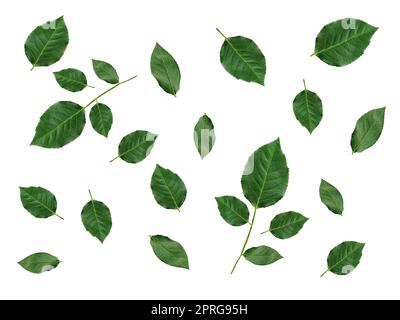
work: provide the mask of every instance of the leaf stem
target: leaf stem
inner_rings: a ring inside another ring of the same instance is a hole
[[[90,189],[88,190],[92,203],[94,200]]]
[[[62,220],[64,220],[64,218],[56,213],[53,214]]]
[[[260,234],[262,235],[267,233],[271,231],[270,229],[269,229],[265,231],[261,233]]]
[[[304,90],[307,91],[306,83],[304,79],[303,80]]]
[[[86,87],[93,88],[94,90],[95,87],[87,84]]]
[[[89,107],[89,106],[95,102],[100,98],[106,94],[110,92],[119,86],[132,80],[136,78],[138,76],[136,75],[128,79],[123,81],[116,84],[110,88],[106,90],[102,93],[100,94],[92,100],[86,105],[84,106],[82,110],[84,110]]]
[[[252,219],[248,233],[244,243],[240,254],[233,267],[231,271],[231,274],[233,274],[237,266],[237,265],[242,257],[245,250],[251,234],[254,224],[257,211],[257,205],[254,209],[254,211]]]
[[[330,269],[328,269],[319,276],[322,277],[326,274],[326,273],[330,271]]]
[[[116,160],[121,156],[119,155],[117,156],[108,162],[111,163]]]
[[[217,27],[216,30],[225,38],[223,39],[227,39],[227,38]]]

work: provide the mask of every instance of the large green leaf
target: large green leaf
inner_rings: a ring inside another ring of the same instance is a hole
[[[150,236],[150,243],[155,254],[161,261],[171,266],[187,269],[189,269],[189,264],[187,255],[184,249],[181,244],[165,236],[159,235]]]
[[[383,108],[375,109],[368,112],[361,117],[357,122],[351,138],[351,146],[354,153],[359,153],[369,148],[375,144],[379,138],[382,132],[384,125],[385,111],[385,107]]]
[[[196,147],[202,159],[211,152],[215,142],[216,136],[215,138],[214,126],[211,119],[205,114],[198,121],[194,129],[194,139]]]
[[[53,193],[48,190],[41,187],[20,187],[20,197],[23,207],[32,215],[37,218],[47,218],[55,215],[58,216],[56,213],[57,207],[57,202],[56,198]]]
[[[226,71],[236,78],[249,82],[255,82],[259,84],[264,85],[265,74],[266,70],[266,61],[262,52],[253,40],[241,36],[227,37],[218,30],[222,34],[225,39],[220,51],[220,61]]]
[[[267,246],[263,245],[264,246],[254,247],[249,249],[245,251],[243,255],[245,259],[252,263],[256,265],[268,265],[273,263],[283,258],[276,250]]]
[[[79,105],[73,102],[67,101],[61,101],[54,104],[43,113],[36,128],[36,132],[31,144],[47,148],[59,148],[64,146],[79,137],[83,130],[86,122],[84,109]]]
[[[249,211],[246,205],[242,201],[237,198],[233,196],[223,196],[221,197],[217,197],[215,198],[217,202],[220,214],[225,221],[229,224],[233,226],[241,226],[249,222]]]
[[[254,152],[247,163],[241,179],[242,189],[245,196],[255,208],[262,208],[270,206],[278,202],[285,194],[288,184],[289,172],[286,161],[286,158],[282,151],[279,139],[263,146]]]
[[[48,271],[50,271],[58,266],[61,261],[56,257],[52,255],[47,253],[40,252],[31,255],[18,262],[21,267],[30,272],[38,274]]]
[[[323,109],[322,102],[318,95],[313,92],[308,90],[304,81],[304,90],[298,94],[295,98],[293,102],[293,109],[296,119],[309,131],[310,135],[319,124],[322,118],[323,114]]]
[[[280,239],[287,239],[292,237],[296,235],[303,227],[306,222],[307,222],[308,218],[307,218],[301,214],[296,212],[291,211],[276,215],[271,222],[269,231],[276,237]]]
[[[154,144],[155,140],[157,139],[157,135],[147,131],[139,130],[131,133],[125,136],[121,141],[119,145],[119,155],[111,161],[111,162],[119,158],[129,163],[137,163],[145,159],[150,153]]]
[[[155,199],[158,204],[167,209],[175,209],[179,211],[180,208],[183,204],[186,198],[187,191],[184,183],[180,177],[176,174],[168,169],[166,169],[157,164],[151,179],[151,189]]]
[[[321,60],[330,65],[339,67],[347,65],[358,59],[364,52],[370,43],[372,37],[378,28],[374,27],[363,21],[350,18],[345,18],[325,25],[319,33],[316,39],[314,55],[318,56]]]
[[[326,206],[329,210],[336,214],[342,215],[344,208],[343,199],[341,194],[337,188],[323,179],[321,179],[320,187],[319,191],[321,200]]]
[[[359,264],[365,244],[357,242],[351,241],[346,241],[333,248],[330,252],[327,259],[328,269],[322,276],[329,271],[338,275],[347,275],[353,271]]]
[[[85,228],[90,234],[98,239],[102,244],[110,232],[112,225],[112,220],[110,211],[108,207],[102,202],[93,199],[92,195],[90,193],[91,200],[84,206],[82,210],[81,215],[82,222]]]
[[[64,53],[69,41],[68,32],[63,16],[53,21],[50,21],[34,29],[28,37],[25,43],[25,53],[28,59],[32,64],[32,69],[38,66],[49,66],[60,60]]]
[[[117,72],[113,66],[107,62],[93,59],[92,62],[93,68],[95,72],[98,77],[99,78],[104,81],[111,84],[117,84],[119,81],[119,77]]]
[[[54,73],[56,80],[61,87],[69,91],[73,92],[77,92],[82,90],[88,86],[87,83],[87,79],[84,73],[78,69],[68,68],[69,69],[64,69]]]
[[[163,48],[157,43],[156,43],[151,56],[151,70],[152,74],[155,78],[162,89],[166,92],[175,96],[180,88],[180,84],[181,76],[179,67],[177,63],[170,53]]]
[[[89,116],[93,129],[101,135],[105,136],[103,137],[108,137],[108,134],[112,126],[113,121],[113,117],[111,109],[106,105],[101,103],[96,102],[96,103],[92,108],[90,112]]]

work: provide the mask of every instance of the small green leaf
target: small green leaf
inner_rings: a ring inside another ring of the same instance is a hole
[[[32,64],[32,70],[38,66],[48,66],[53,64],[60,60],[66,50],[69,40],[68,31],[63,17],[60,17],[54,21],[50,21],[34,29],[28,37],[25,43],[25,53],[28,59]]]
[[[359,153],[369,148],[375,144],[379,138],[382,132],[384,125],[385,111],[385,107],[383,108],[375,109],[368,112],[361,117],[357,122],[351,138],[351,145],[353,153]]]
[[[186,198],[187,191],[184,183],[178,175],[173,172],[169,170],[164,168],[157,164],[151,179],[151,189],[154,197],[157,203],[161,206],[167,209],[175,209],[179,211],[184,202]]]
[[[330,271],[331,272],[338,275],[347,275],[353,271],[359,264],[365,244],[357,242],[351,241],[346,241],[333,248],[330,252],[327,259],[328,266],[328,270],[321,275],[321,277]]]
[[[236,78],[242,80],[249,82],[253,82],[264,85],[265,74],[266,70],[266,61],[262,52],[253,40],[241,36],[227,37],[218,29],[217,30],[225,39],[220,51],[220,61],[226,71]]]
[[[90,189],[89,192],[91,199],[83,208],[81,214],[82,222],[85,228],[90,234],[98,239],[102,244],[110,232],[112,225],[112,220],[110,211],[108,207],[102,202],[93,199]]]
[[[153,147],[154,143],[157,138],[157,135],[147,131],[138,130],[131,133],[125,136],[121,141],[119,145],[119,155],[115,158],[110,161],[111,162],[119,158],[129,163],[137,163],[145,159],[150,153]]]
[[[320,197],[321,201],[325,204],[328,209],[334,213],[340,215],[342,215],[344,208],[343,199],[341,194],[338,189],[329,183],[322,179],[321,178],[320,189],[319,188]]]
[[[322,102],[318,95],[313,92],[308,90],[305,84],[305,82],[303,79],[304,85],[304,90],[298,94],[295,98],[293,102],[293,109],[296,119],[309,131],[310,135],[319,124],[322,118],[323,114],[323,109]]]
[[[287,239],[292,237],[296,235],[302,229],[304,225],[309,219],[301,214],[296,212],[291,211],[276,215],[271,222],[269,232],[279,239]]]
[[[69,69],[64,69],[53,73],[55,77],[56,80],[60,86],[61,87],[69,91],[74,92],[78,92],[82,90],[88,86],[87,83],[87,79],[84,73],[78,69],[68,68]]]
[[[215,198],[217,202],[220,214],[225,221],[229,224],[233,226],[241,226],[249,222],[249,211],[246,205],[242,201],[237,198],[233,196],[223,196],[221,197],[217,197]]]
[[[84,108],[73,102],[67,101],[60,101],[51,106],[43,113],[37,126],[35,135],[30,145],[35,145],[47,148],[59,148],[64,146],[79,137],[83,130],[86,122]]]
[[[23,207],[32,215],[37,218],[47,218],[55,215],[62,219],[64,219],[56,214],[57,206],[57,202],[56,198],[53,193],[41,187],[20,187],[20,197]]]
[[[369,45],[372,37],[378,28],[374,27],[363,21],[351,18],[345,18],[325,25],[319,33],[316,39],[314,55],[318,56],[321,60],[329,65],[340,67],[347,65],[353,62],[363,55],[364,52]]]
[[[104,61],[96,60],[92,59],[93,68],[94,70],[97,76],[97,77],[106,82],[112,84],[117,84],[119,81],[119,77],[116,70],[115,69],[112,65]]]
[[[48,271],[50,271],[58,266],[61,261],[56,257],[47,253],[44,253],[40,252],[42,253],[37,253],[33,254],[18,262],[18,264],[26,270],[33,273],[38,274]]]
[[[270,206],[278,202],[285,194],[288,184],[289,172],[286,161],[286,158],[282,151],[279,139],[274,141],[261,147],[252,154],[247,163],[241,179],[242,189],[245,196],[255,208],[262,208]]]
[[[92,126],[95,131],[101,135],[102,135],[107,138],[113,122],[113,117],[111,109],[106,105],[98,102],[92,107],[89,116]]]
[[[157,81],[160,87],[166,92],[175,96],[179,90],[181,77],[180,71],[179,67],[177,63],[170,53],[168,52],[157,43],[156,43],[151,56],[151,70],[152,74]]]
[[[187,269],[189,269],[188,257],[184,249],[181,244],[167,237],[160,235],[150,236],[150,243],[155,254],[161,261],[171,266]]]
[[[211,119],[207,115],[203,115],[198,121],[194,129],[194,139],[196,147],[202,159],[211,152],[215,142],[216,136],[215,138],[214,126]]]
[[[245,251],[243,255],[245,259],[252,263],[256,265],[268,265],[273,263],[283,258],[277,251],[272,248],[262,245],[264,246],[254,247],[249,249]]]

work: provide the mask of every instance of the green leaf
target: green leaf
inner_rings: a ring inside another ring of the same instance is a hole
[[[298,94],[295,98],[293,102],[293,109],[296,119],[309,131],[310,135],[319,124],[322,118],[323,114],[323,109],[322,102],[318,95],[313,92],[308,90],[306,86],[304,79],[304,90]]]
[[[155,254],[161,261],[171,266],[187,269],[189,269],[188,257],[184,249],[181,244],[167,237],[160,235],[150,236],[150,243]]]
[[[335,274],[340,275],[347,275],[353,271],[359,264],[365,244],[357,242],[351,241],[346,241],[333,248],[330,252],[327,259],[328,266],[328,270],[321,275],[321,277],[329,271]]]
[[[57,206],[57,202],[56,198],[53,193],[48,190],[41,187],[20,187],[20,197],[23,207],[32,215],[37,218],[47,218],[55,215],[62,219],[64,219],[56,214]]]
[[[154,143],[157,138],[157,135],[147,131],[138,130],[131,133],[125,136],[121,141],[119,145],[119,154],[117,157],[110,161],[111,162],[119,158],[129,163],[137,163],[145,159],[150,153],[153,147]]]
[[[184,183],[178,175],[173,172],[169,170],[164,168],[157,164],[151,179],[151,189],[155,199],[158,204],[163,207],[167,209],[175,209],[179,211],[184,202],[186,198],[187,191]]]
[[[79,137],[82,132],[86,122],[84,108],[73,102],[67,101],[61,101],[54,104],[45,111],[41,117],[39,122],[36,128],[36,132],[31,144],[47,148],[59,148],[64,146]]]
[[[215,142],[216,136],[215,138],[214,126],[211,119],[207,115],[203,115],[198,121],[194,129],[194,139],[196,147],[202,159],[211,152]]]
[[[112,225],[112,220],[110,211],[108,207],[102,202],[93,199],[91,192],[89,192],[91,199],[82,209],[81,216],[82,222],[85,228],[90,234],[98,239],[102,244],[110,232]]]
[[[38,66],[48,66],[53,64],[60,60],[64,53],[69,42],[68,32],[63,16],[53,21],[50,21],[34,29],[28,37],[25,43],[25,53],[28,59],[32,64],[32,70]]]
[[[291,211],[276,215],[271,222],[269,232],[279,239],[287,239],[292,237],[296,235],[302,229],[304,225],[309,219],[301,214],[296,212]]]
[[[53,73],[56,79],[56,80],[61,87],[69,91],[74,92],[78,92],[82,90],[88,86],[87,83],[87,79],[84,73],[77,69],[69,68],[67,69],[62,70]]]
[[[241,226],[249,222],[249,211],[246,205],[242,201],[237,198],[233,196],[223,196],[221,197],[217,197],[215,198],[217,202],[220,214],[225,221],[229,224],[233,226]]]
[[[116,70],[115,69],[112,65],[104,61],[96,60],[92,59],[93,68],[94,70],[97,76],[97,77],[106,82],[111,84],[115,84],[119,83],[119,77]]]
[[[341,194],[338,189],[329,183],[322,179],[321,178],[320,189],[319,188],[320,197],[321,201],[325,204],[328,209],[334,213],[340,215],[342,215],[344,208],[343,199]]]
[[[47,253],[45,253],[39,252],[41,253],[36,253],[29,256],[18,262],[18,264],[26,270],[33,273],[39,274],[48,271],[50,271],[58,266],[61,261],[56,257]]]
[[[283,258],[277,251],[272,248],[262,245],[264,246],[254,247],[249,249],[245,251],[243,255],[245,259],[252,263],[256,265],[268,265],[273,263]]]
[[[276,138],[276,140],[263,146],[254,152],[247,163],[241,179],[242,189],[245,196],[255,208],[262,208],[270,206],[278,202],[285,194],[288,184],[289,172],[286,161],[286,158],[281,149],[280,140]]]
[[[383,108],[375,109],[368,112],[361,117],[357,122],[351,138],[351,145],[353,153],[359,153],[369,148],[375,144],[379,138],[382,132],[384,125],[385,111],[385,107]]]
[[[266,70],[266,61],[262,52],[253,40],[241,36],[229,37],[224,36],[221,31],[217,29],[217,30],[225,39],[220,51],[220,61],[226,71],[236,78],[242,80],[249,82],[253,82],[264,85],[265,74]]]
[[[111,109],[106,105],[101,103],[97,102],[92,108],[89,115],[90,120],[93,128],[96,132],[105,137],[108,137],[108,134],[111,128],[113,121],[113,117]]]
[[[156,43],[151,56],[151,70],[152,74],[157,81],[160,87],[166,92],[175,96],[179,90],[181,77],[180,71],[179,67],[177,63],[170,53],[168,52],[157,43]]]
[[[318,56],[321,60],[329,65],[340,67],[350,64],[359,58],[364,52],[370,43],[372,37],[378,28],[374,27],[363,21],[350,18],[345,18],[325,25],[319,33],[316,39],[314,55]]]

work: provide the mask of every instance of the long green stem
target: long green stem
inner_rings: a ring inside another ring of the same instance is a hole
[[[257,211],[257,205],[254,209],[254,211],[252,219],[248,233],[244,243],[240,254],[233,267],[231,271],[231,275],[234,272],[239,262],[242,257],[247,245],[253,228]]]
[[[102,93],[89,102],[88,104],[84,106],[82,110],[84,110],[89,107],[89,106],[95,102],[100,98],[106,94],[110,92],[119,86],[132,80],[136,78],[138,76],[136,75],[128,79],[123,81],[116,84],[110,88],[106,90]]]

